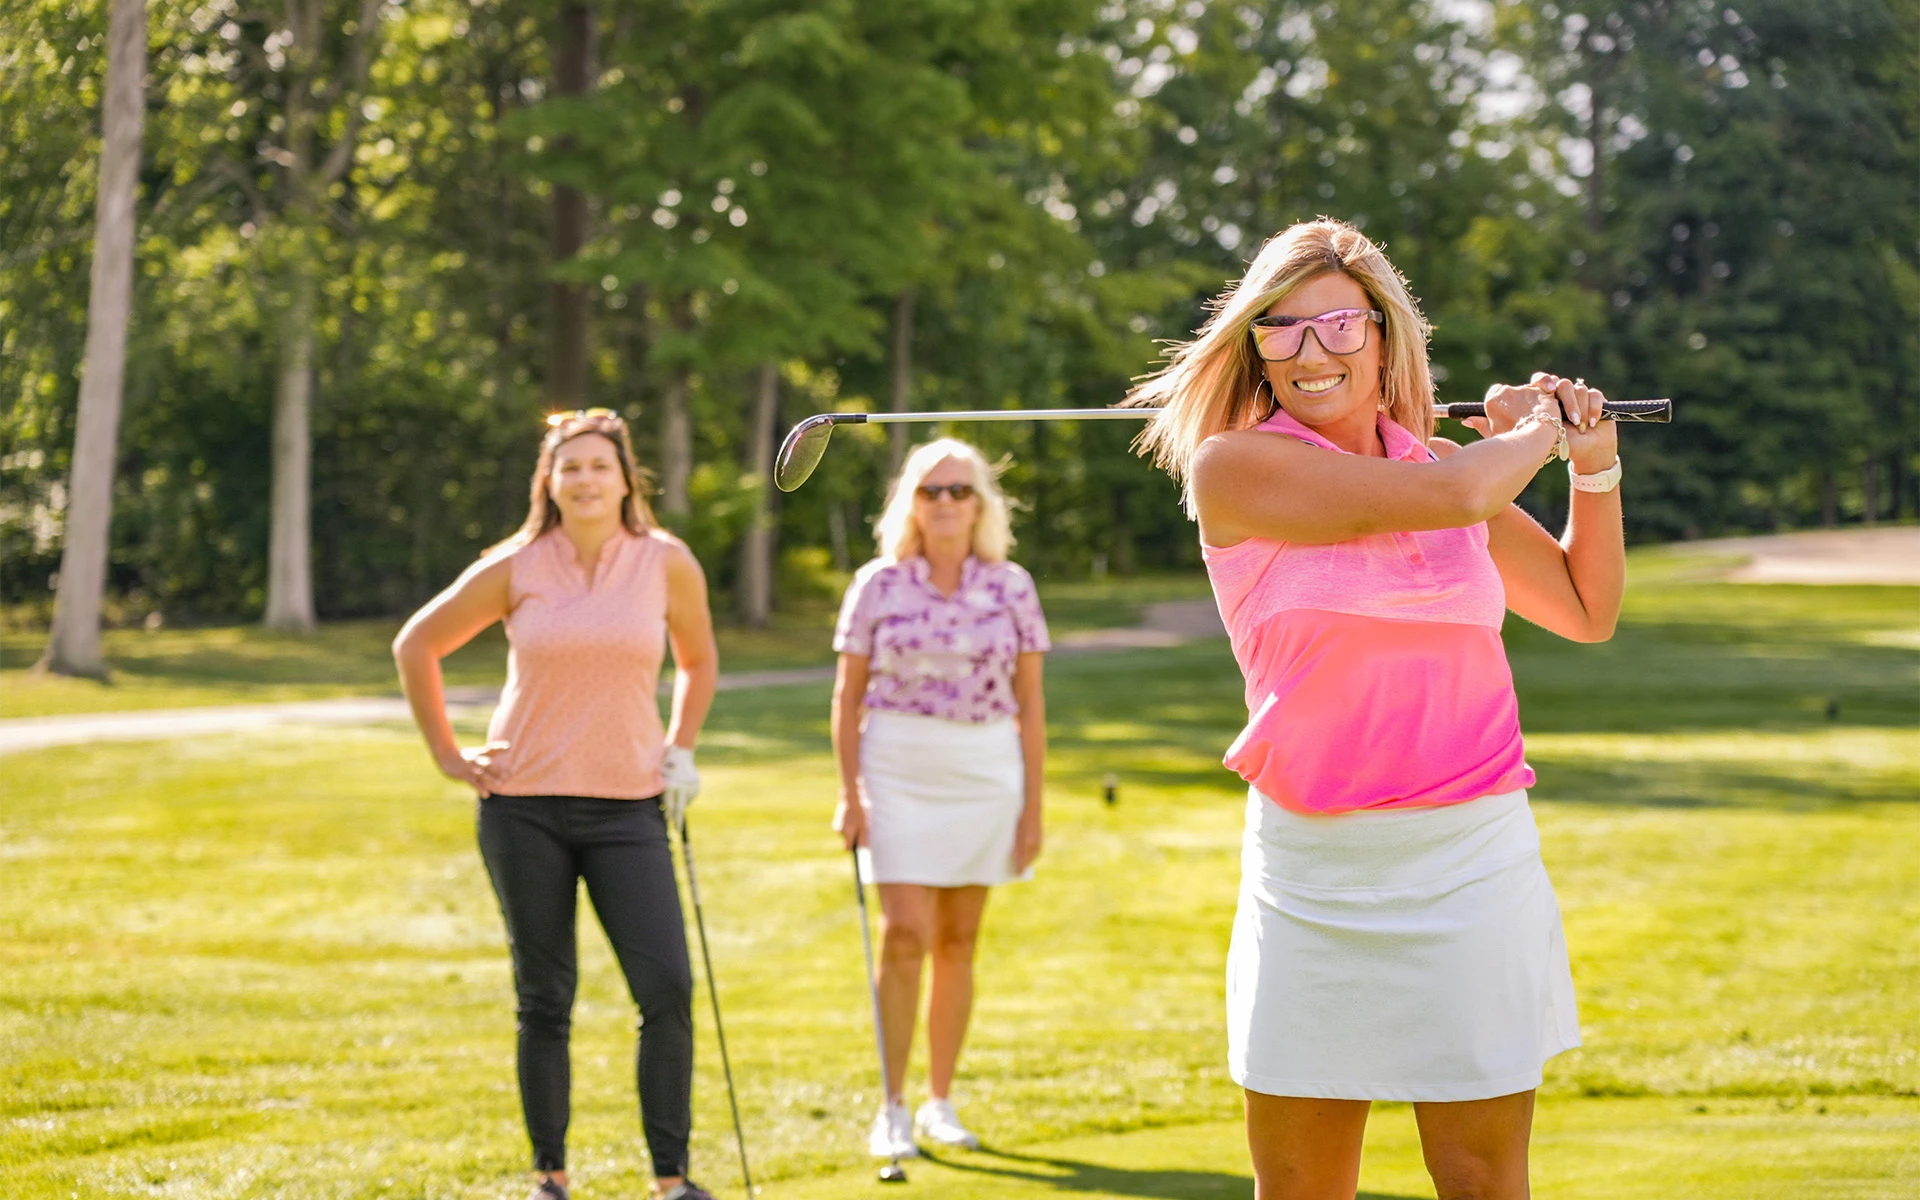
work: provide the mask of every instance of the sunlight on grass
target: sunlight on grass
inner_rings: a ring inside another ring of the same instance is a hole
[[[512,1087],[510,990],[497,914],[472,844],[471,802],[432,774],[410,734],[377,729],[53,751],[11,758],[0,842],[16,883],[0,897],[10,969],[0,987],[0,1041],[6,1048],[7,1181],[19,1196],[140,1195],[215,1173],[244,1145],[249,1169],[214,1195],[513,1195],[523,1144]],[[1676,1162],[1712,1160],[1729,1173],[1690,1195],[1772,1195],[1734,1148],[1798,1144],[1807,1171],[1914,1179],[1893,1147],[1917,1126],[1920,868],[1902,848],[1920,837],[1920,805],[1840,801],[1803,812],[1796,773],[1883,731],[1818,731],[1752,763],[1719,739],[1558,740],[1539,755],[1546,781],[1578,754],[1645,753],[1712,771],[1781,771],[1777,803],[1659,807],[1587,794],[1538,804],[1549,861],[1566,910],[1588,1044],[1549,1067],[1540,1177],[1568,1179],[1567,1195],[1661,1195],[1650,1183]],[[1095,1195],[1241,1195],[1234,1092],[1221,1069],[1220,982],[1237,862],[1238,793],[1224,781],[1160,786],[1129,773],[1119,808],[1066,785],[1055,790],[1045,870],[995,899],[982,952],[981,1002],[960,1095],[989,1142],[1096,1165],[1063,1169]],[[861,1121],[875,1099],[847,864],[824,829],[834,785],[829,758],[816,754],[714,764],[693,826],[737,1073],[759,1169],[786,1194],[824,1196],[862,1156]],[[630,1097],[630,1002],[590,920],[576,1036],[576,1160],[589,1200],[643,1183]],[[1381,1196],[1427,1196],[1406,1115],[1383,1109],[1369,1154],[1368,1186]],[[703,1017],[695,1159],[708,1179],[724,1179],[730,1160],[723,1090]],[[919,1165],[953,1196],[1043,1195],[1058,1183]],[[1158,1175],[1093,1152],[1107,1135],[1193,1126],[1148,1155]],[[1886,1128],[1817,1119],[1808,1097],[1862,1097]],[[1673,1126],[1609,1098],[1625,1095],[1677,1114],[1710,1102],[1726,1119]],[[1067,780],[1099,770],[1100,746],[1060,749],[1055,772]],[[1916,782],[1912,759],[1882,747],[1883,771]],[[1163,746],[1170,765],[1204,773],[1203,757]],[[1752,1096],[1782,1097],[1800,1107],[1725,1109]],[[1817,1149],[1840,1127],[1855,1129],[1844,1154]],[[1609,1194],[1601,1180],[1646,1179]]]
[[[394,620],[330,622],[312,636],[277,634],[256,625],[151,630],[114,628],[103,633],[103,649],[114,675],[110,685],[90,680],[31,676],[27,670],[45,647],[45,632],[0,632],[0,718],[317,699],[348,695],[397,694],[398,686],[388,647],[401,622]],[[771,627],[756,630],[729,624],[721,612],[717,633],[724,670],[741,673],[832,664],[831,633],[838,606],[834,598],[808,594],[775,612]],[[1176,599],[1205,599],[1209,594],[1203,576],[1185,574],[1090,581],[1043,582],[1043,594],[1055,632],[1136,624],[1147,604]],[[505,641],[497,626],[446,661],[446,681],[453,686],[500,687],[505,677]]]
[[[8,756],[0,767],[0,1183],[11,1197],[227,1196],[500,1198],[524,1194],[525,1144],[513,1082],[511,990],[500,920],[473,843],[473,801],[434,773],[412,730],[392,725],[67,748]],[[1568,929],[1586,1044],[1549,1064],[1534,1155],[1540,1195],[1572,1197],[1893,1197],[1920,1186],[1920,766],[1914,652],[1865,633],[1920,627],[1914,589],[1735,587],[1649,581],[1613,644],[1572,648],[1513,621],[1507,630],[1538,782],[1534,804]],[[957,1093],[970,1119],[999,1152],[915,1164],[914,1187],[959,1199],[1050,1196],[1250,1197],[1236,1092],[1223,1071],[1222,970],[1236,883],[1242,792],[1218,759],[1245,712],[1225,642],[1051,662],[1048,850],[1036,882],[999,891],[987,917],[977,1016]],[[724,695],[701,748],[708,791],[693,811],[693,834],[751,1152],[772,1196],[878,1195],[862,1134],[877,1093],[848,862],[825,828],[837,784],[825,737],[827,686],[819,683]],[[586,919],[575,1040],[574,1162],[582,1200],[638,1195],[646,1182],[632,1095],[632,1008],[598,930]],[[348,686],[385,652],[371,625],[310,681],[246,630],[198,668],[194,640],[154,643],[161,687],[252,671],[247,687]],[[707,1183],[737,1193],[724,1088],[702,996],[693,1162]],[[1430,1198],[1406,1107],[1382,1106],[1374,1118],[1362,1186],[1376,1200]],[[1107,774],[1119,780],[1118,806],[1101,802]]]

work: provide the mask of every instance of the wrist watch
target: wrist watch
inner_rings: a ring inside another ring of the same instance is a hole
[[[1618,485],[1622,477],[1622,463],[1617,455],[1615,460],[1611,466],[1599,472],[1584,475],[1577,472],[1570,461],[1568,467],[1570,485],[1576,491],[1602,493],[1613,491]]]

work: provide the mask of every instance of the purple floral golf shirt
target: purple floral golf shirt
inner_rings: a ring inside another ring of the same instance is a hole
[[[1012,683],[1018,654],[1047,651],[1051,645],[1033,581],[1023,568],[1011,562],[984,563],[970,556],[963,563],[961,581],[952,597],[943,596],[930,582],[930,567],[924,556],[897,562],[876,559],[859,570],[845,595],[833,644],[838,652],[869,656],[869,681],[863,704],[870,709],[933,716],[967,723],[984,723],[1018,713]]]

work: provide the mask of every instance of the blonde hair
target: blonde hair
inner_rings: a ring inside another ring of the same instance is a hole
[[[914,513],[915,491],[938,464],[950,458],[967,463],[979,508],[972,532],[971,554],[983,562],[1004,562],[1014,541],[1010,521],[1010,504],[997,483],[998,472],[974,446],[956,439],[944,438],[920,445],[908,456],[889,490],[886,504],[876,524],[877,549],[881,558],[898,562],[922,554],[922,535]]]
[[[1166,364],[1130,390],[1125,404],[1163,408],[1136,439],[1134,447],[1187,486],[1185,505],[1191,516],[1194,506],[1187,469],[1201,444],[1216,433],[1245,427],[1258,419],[1257,396],[1266,377],[1249,333],[1252,322],[1301,285],[1328,272],[1342,273],[1361,285],[1372,305],[1385,313],[1381,387],[1389,417],[1424,442],[1433,436],[1433,388],[1426,347],[1431,330],[1401,276],[1375,244],[1346,222],[1325,218],[1293,226],[1267,241],[1242,278],[1210,303],[1211,314],[1190,341],[1171,344]]]
[[[621,524],[632,533],[645,536],[656,524],[646,497],[650,482],[648,474],[638,465],[624,420],[609,412],[567,414],[549,427],[541,443],[537,461],[531,478],[529,511],[518,531],[486,551],[487,555],[528,544],[561,522],[561,513],[551,499],[547,484],[559,446],[581,435],[598,434],[612,443],[628,490],[621,503]]]

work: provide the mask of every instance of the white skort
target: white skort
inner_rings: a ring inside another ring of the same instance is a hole
[[[997,884],[1033,876],[1013,872],[1012,854],[1017,826],[1024,804],[1024,764],[1018,728],[1012,717],[980,724],[870,709],[866,714],[860,744],[861,785],[869,823],[869,851],[861,855],[862,876],[870,882],[949,887]]]
[[[1256,791],[1250,793],[1243,847],[1243,876],[1227,967],[1229,1066],[1232,1079],[1249,1091],[1287,1097],[1443,1102],[1487,1099],[1537,1088],[1545,1060],[1580,1043],[1572,980],[1557,902],[1540,855],[1538,833],[1523,789],[1450,806],[1310,816],[1285,811]]]

